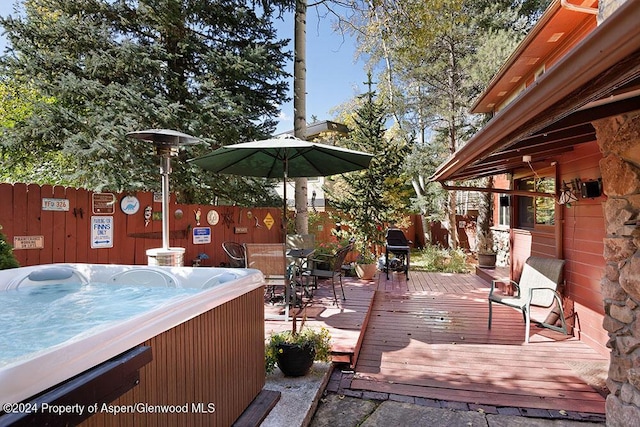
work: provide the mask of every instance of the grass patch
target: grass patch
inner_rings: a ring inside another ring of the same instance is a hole
[[[411,263],[410,268],[415,271],[436,272],[459,273],[469,273],[474,271],[474,266],[468,263],[468,255],[461,249],[454,250],[441,248],[436,246],[428,246],[423,249],[411,251]]]

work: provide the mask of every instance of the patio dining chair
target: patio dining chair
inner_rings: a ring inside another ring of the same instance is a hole
[[[308,253],[313,251],[315,247],[315,234],[288,234],[286,237],[286,246],[289,263],[294,263],[296,267],[294,274],[303,272],[309,270]],[[308,286],[309,283],[303,284],[301,278],[294,278],[297,286],[303,287],[304,295],[312,296],[311,290]],[[297,255],[292,256],[290,251],[294,252],[299,251],[304,252],[306,255],[295,256]]]
[[[241,244],[236,242],[228,241],[224,241],[222,245],[223,250],[227,256],[228,261],[230,267],[235,268],[245,268],[246,264],[245,255],[245,247]]]
[[[525,343],[529,342],[531,315],[531,306],[550,308],[553,306],[558,308],[561,326],[542,322],[537,325],[567,334],[567,328],[560,295],[557,289],[560,283],[565,260],[537,257],[529,257],[524,266],[519,282],[509,281],[515,288],[515,295],[507,295],[496,291],[496,284],[505,280],[493,280],[488,298],[489,306],[488,328],[491,329],[492,315],[492,303],[497,303],[509,306],[522,311],[525,324]]]
[[[287,321],[289,317],[289,306],[291,298],[289,279],[287,275],[288,262],[285,253],[285,245],[281,243],[245,243],[244,246],[246,258],[246,267],[259,270],[263,273],[265,279],[266,291],[272,301],[276,301],[276,288],[279,287],[283,288],[283,295],[284,317]]]
[[[313,280],[317,288],[317,279],[331,279],[334,301],[334,305],[338,304],[337,294],[335,287],[336,278],[338,278],[341,289],[342,299],[346,301],[342,280],[344,263],[347,255],[353,248],[353,242],[347,245],[338,249],[334,255],[319,255],[309,258],[310,268],[309,270],[304,272],[302,276],[306,276],[307,280]],[[320,269],[316,267],[321,264],[329,265],[330,269]]]

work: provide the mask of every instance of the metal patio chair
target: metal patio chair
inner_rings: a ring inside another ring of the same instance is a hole
[[[229,266],[233,268],[245,268],[246,264],[245,253],[245,249],[243,245],[239,243],[228,241],[222,243],[223,250],[227,256],[229,262]]]
[[[341,289],[342,299],[346,300],[342,281],[344,261],[347,255],[353,248],[353,243],[351,243],[346,246],[339,248],[334,255],[319,255],[309,258],[310,270],[304,272],[302,276],[307,276],[308,281],[309,280],[313,279],[315,287],[318,279],[331,279],[331,283],[334,297],[334,305],[338,305],[337,295],[335,287],[336,278],[338,278]],[[330,268],[326,270],[317,268],[318,265],[323,263],[329,264]]]
[[[557,290],[561,280],[563,268],[565,261],[559,259],[536,257],[529,257],[524,266],[519,282],[508,280],[516,288],[513,296],[495,292],[497,283],[505,280],[493,280],[488,298],[489,306],[488,328],[491,329],[492,315],[492,303],[497,303],[509,306],[522,311],[525,324],[525,343],[529,342],[531,306],[537,306],[549,308],[553,305],[559,309],[559,318],[561,322],[561,326],[546,323],[538,322],[540,326],[567,334],[567,328],[560,295]]]

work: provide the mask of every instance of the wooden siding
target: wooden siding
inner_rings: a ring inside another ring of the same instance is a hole
[[[556,205],[556,226],[563,240],[557,243],[556,232],[553,228],[529,230],[512,229],[512,250],[511,255],[512,275],[517,281],[524,262],[529,256],[538,256],[559,257],[565,259],[564,276],[566,283],[564,290],[570,324],[576,327],[576,335],[602,354],[609,354],[606,344],[609,336],[602,326],[604,313],[600,282],[604,272],[603,241],[605,234],[602,204],[605,199],[605,195],[594,199],[586,199],[580,198],[569,206]],[[596,142],[579,145],[571,152],[556,158],[558,170],[558,186],[562,186],[562,181],[569,182],[577,178],[583,181],[600,178],[599,162],[602,157]],[[559,249],[561,254],[556,255]]]
[[[604,307],[600,282],[604,272],[605,262],[603,257],[605,232],[604,227],[604,217],[602,205],[606,198],[602,196],[594,199],[581,198],[569,207],[564,206],[562,229],[565,265],[565,278],[566,282],[565,295],[574,302],[575,316],[576,335],[603,354],[610,353],[606,347],[608,335],[602,326]],[[596,142],[576,146],[574,151],[559,158],[561,180],[568,182],[576,178],[583,180],[596,179],[601,177],[599,165],[602,155]]]
[[[141,413],[136,411],[118,415],[99,413],[84,422],[82,426],[216,426],[225,427],[231,425],[242,413],[263,388],[265,382],[264,367],[264,309],[263,302],[264,288],[261,287],[198,316],[142,343],[152,347],[153,361],[140,370],[140,384],[110,404],[114,406],[142,405],[176,405],[187,409],[186,413]],[[192,405],[203,404],[204,412]],[[208,407],[209,402],[215,407]]]

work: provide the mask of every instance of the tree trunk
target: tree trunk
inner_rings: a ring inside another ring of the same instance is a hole
[[[449,244],[450,248],[454,249],[458,249],[459,241],[457,232],[457,228],[456,211],[457,209],[456,204],[456,191],[449,191],[449,210],[448,214],[449,218]]]
[[[306,15],[307,5],[306,0],[297,0],[296,3],[294,37],[294,135],[302,140],[306,140]],[[307,178],[297,178],[295,181],[295,204],[296,214],[295,218],[296,232],[300,234],[308,234],[307,187]]]

